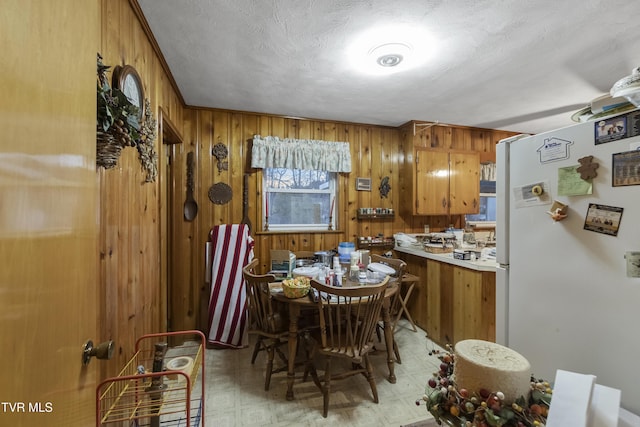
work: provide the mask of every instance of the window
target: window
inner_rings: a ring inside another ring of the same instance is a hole
[[[269,230],[274,231],[318,230],[327,230],[330,223],[332,228],[336,230],[335,204],[337,173],[324,171],[280,168],[263,168],[263,211],[268,217]]]
[[[480,202],[479,213],[477,214],[466,215],[466,224],[478,227],[487,226],[495,226],[496,216],[496,206],[495,181],[486,181],[480,180]]]

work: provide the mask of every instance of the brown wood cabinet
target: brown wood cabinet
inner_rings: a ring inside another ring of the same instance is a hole
[[[408,164],[405,173],[412,174],[414,193],[413,215],[433,215],[466,214],[478,213],[479,207],[479,176],[480,162],[478,153],[468,152],[445,151],[417,148],[414,152],[414,163],[412,169]]]
[[[414,293],[408,305],[409,311],[417,325],[426,331],[430,339],[443,346],[467,339],[480,339],[495,342],[495,271],[479,271],[396,251],[397,256],[407,262],[409,272],[420,277],[420,280],[414,289]]]

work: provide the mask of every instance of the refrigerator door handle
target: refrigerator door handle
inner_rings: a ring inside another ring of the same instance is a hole
[[[508,346],[509,342],[509,266],[508,264],[500,264],[496,269],[496,283],[495,292],[496,290],[495,313],[496,343],[506,346]]]

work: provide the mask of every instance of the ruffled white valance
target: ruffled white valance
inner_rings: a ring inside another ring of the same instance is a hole
[[[481,164],[480,173],[480,179],[482,180],[491,181],[495,181],[496,179],[496,164],[494,163],[483,163],[485,164]]]
[[[271,136],[263,137],[255,134],[253,141],[251,165],[254,168],[278,168],[320,170],[332,172],[351,172],[351,157],[349,144],[345,142],[336,142],[316,140],[280,138]]]

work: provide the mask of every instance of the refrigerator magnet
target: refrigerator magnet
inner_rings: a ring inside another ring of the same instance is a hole
[[[627,137],[627,116],[617,116],[612,118],[598,121],[594,124],[595,140],[595,145],[616,141]]]
[[[540,163],[542,164],[555,161],[568,159],[570,156],[570,152],[569,148],[574,142],[555,137],[554,137],[544,139],[543,145],[537,149],[540,159]]]
[[[636,251],[630,251],[625,253],[626,265],[626,269],[627,277],[632,278],[640,278],[640,252]]]
[[[558,201],[554,201],[553,205],[551,207],[550,211],[547,211],[547,214],[549,214],[553,220],[557,222],[565,219],[568,215],[568,206]]]
[[[624,152],[612,154],[612,186],[615,187],[621,186],[640,185],[640,150],[635,150]]]
[[[588,209],[583,229],[613,236],[617,236],[623,210],[624,208],[590,203]]]
[[[548,181],[541,181],[520,186],[514,186],[512,189],[515,201],[515,207],[518,208],[543,205],[547,205],[552,203],[550,194]]]

